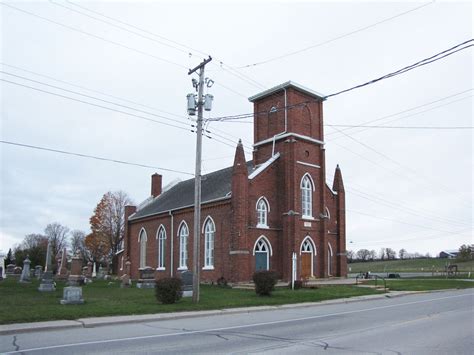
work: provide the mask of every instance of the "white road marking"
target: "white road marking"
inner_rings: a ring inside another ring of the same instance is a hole
[[[426,300],[416,301],[403,303],[392,305],[374,307],[357,310],[339,312],[321,315],[312,316],[297,318],[275,321],[265,322],[234,326],[191,331],[162,334],[114,339],[94,341],[66,344],[26,349],[15,351],[5,353],[7,354],[13,354],[53,349],[100,344],[138,340],[187,335],[221,331],[238,329],[270,325],[286,323],[297,322],[306,320],[317,319],[335,316],[351,314],[398,307],[409,305],[431,302],[461,297],[474,296],[474,293],[460,295],[443,297]]]

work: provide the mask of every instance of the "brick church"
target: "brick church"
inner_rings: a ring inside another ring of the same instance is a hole
[[[241,141],[237,144],[233,166],[202,176],[201,247],[201,281],[212,282],[222,277],[231,282],[248,282],[256,270],[276,270],[281,280],[291,280],[292,256],[296,252],[297,278],[314,278],[341,277],[347,276],[345,225],[345,192],[340,168],[336,167],[332,187],[327,185],[323,125],[323,95],[292,82],[287,82],[248,98],[254,105],[254,130],[253,161],[246,161]],[[124,248],[119,256],[121,273],[125,273],[124,261],[130,260],[130,276],[137,280],[140,268],[153,267],[156,278],[176,276],[183,270],[192,270],[193,234],[194,179],[180,182],[165,191],[162,190],[162,175],[154,174],[151,178],[151,196],[139,207],[127,206]]]

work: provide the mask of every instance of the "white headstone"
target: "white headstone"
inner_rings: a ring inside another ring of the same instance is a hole
[[[5,255],[1,254],[3,255],[0,255],[0,263],[1,273],[0,278],[4,278],[3,279],[6,277],[5,270]]]
[[[93,266],[92,277],[96,277],[97,276],[96,269],[96,263],[94,262]]]

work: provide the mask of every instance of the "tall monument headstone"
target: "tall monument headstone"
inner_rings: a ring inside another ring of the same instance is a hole
[[[67,269],[67,251],[64,247],[61,259],[60,264],[59,270],[57,275],[56,275],[58,279],[66,279],[68,270]]]
[[[23,263],[23,267],[19,282],[24,283],[28,283],[31,281],[30,278],[31,274],[30,267],[31,262],[27,256]]]
[[[5,265],[5,256],[6,255],[0,254],[0,280],[1,280],[6,278]]]
[[[55,285],[53,279],[52,269],[51,258],[51,246],[50,242],[48,242],[46,258],[45,272],[43,273],[40,285],[38,289],[41,292],[50,292],[55,291]]]
[[[82,274],[82,258],[80,255],[76,254],[72,259],[71,264],[71,271],[68,279],[68,283],[70,286],[74,286],[78,285],[83,284],[84,280],[84,276]]]

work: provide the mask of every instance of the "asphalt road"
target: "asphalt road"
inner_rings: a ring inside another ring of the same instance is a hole
[[[473,289],[419,294],[356,302],[281,309],[276,310],[129,324],[124,324],[91,328],[79,328],[0,336],[0,352],[50,354],[183,353],[277,353],[392,354],[472,354],[474,347],[474,293]]]

